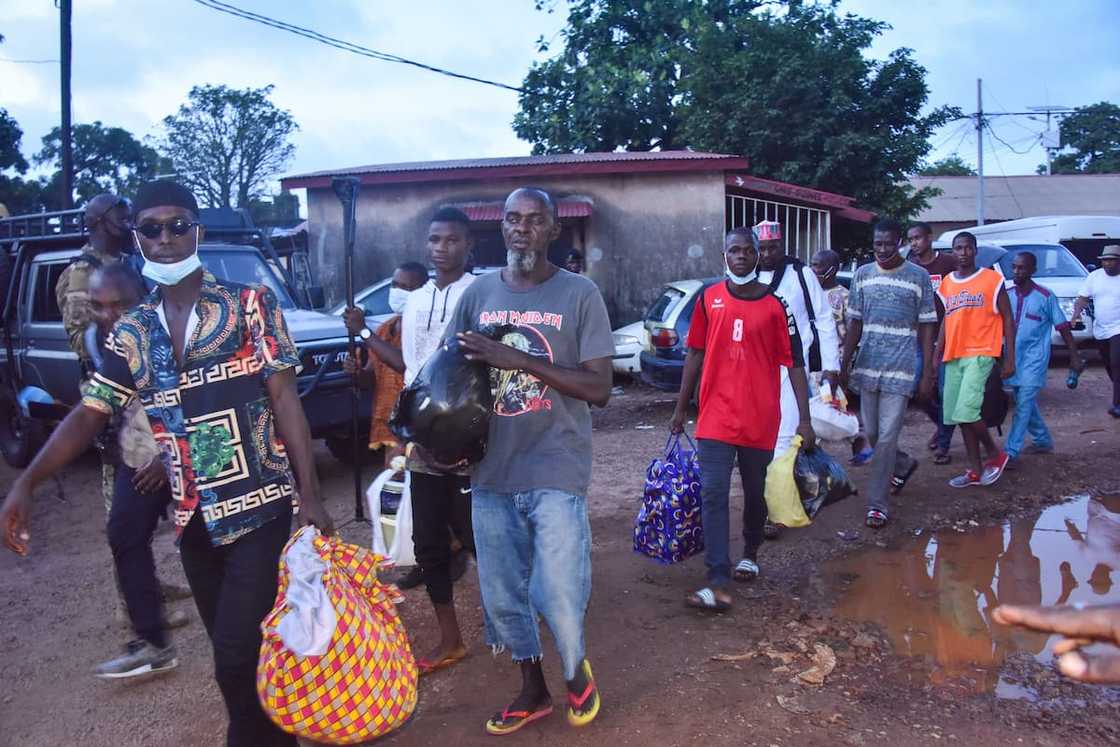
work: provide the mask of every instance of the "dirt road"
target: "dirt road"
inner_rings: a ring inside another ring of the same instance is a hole
[[[876,535],[862,527],[859,497],[827,508],[810,528],[791,532],[763,549],[763,579],[735,589],[735,609],[726,615],[708,616],[684,608],[683,596],[703,581],[700,558],[667,569],[631,552],[631,527],[643,485],[645,465],[662,447],[671,406],[669,396],[630,385],[595,417],[595,468],[592,492],[594,592],[587,624],[588,650],[604,694],[604,711],[592,727],[574,732],[558,713],[511,739],[546,744],[945,744],[1101,744],[1120,740],[1118,690],[1068,685],[1030,654],[1010,649],[997,661],[945,666],[990,633],[976,607],[989,608],[1003,588],[987,573],[988,586],[945,582],[964,561],[948,556],[949,536],[968,535],[1011,518],[1030,517],[1066,496],[1083,493],[1120,495],[1120,424],[1104,412],[1107,380],[1099,366],[1088,371],[1075,392],[1063,388],[1064,370],[1055,369],[1040,402],[1058,442],[1058,454],[1032,458],[990,490],[952,491],[945,482],[959,468],[963,446],[954,442],[954,466],[933,466],[924,445],[932,429],[920,411],[910,412],[902,444],[923,463],[899,500],[890,527]],[[146,682],[104,683],[90,676],[91,667],[120,648],[127,634],[116,618],[95,459],[86,458],[40,492],[34,514],[33,555],[24,559],[0,552],[0,653],[6,685],[0,693],[0,745],[220,745],[225,721],[203,629],[197,621],[177,634],[182,666],[169,676]],[[477,582],[471,570],[456,592],[471,655],[465,664],[423,680],[416,718],[386,742],[401,745],[488,744],[481,723],[515,693],[518,679],[508,658],[492,659],[482,640]],[[866,554],[913,547],[915,534],[939,539],[910,551],[921,583],[914,592],[935,618],[938,646],[912,646],[913,636],[927,634],[913,621],[896,624],[843,603],[858,592],[874,606],[879,593],[885,610],[911,591],[898,574],[858,560]],[[352,516],[349,475],[322,450],[317,456],[331,512],[340,523]],[[418,650],[429,647],[435,631],[423,590],[412,590],[401,610]],[[819,643],[836,655],[837,665],[818,687],[796,683],[796,674],[810,668]],[[183,582],[169,530],[164,526],[155,543],[161,576]],[[555,655],[546,640],[545,668],[558,705],[564,690]],[[349,524],[341,532],[350,541],[369,543],[369,525]],[[998,527],[991,536],[1001,560],[1012,551]],[[1078,591],[1091,596],[1103,587],[1099,575]],[[0,489],[9,484],[15,473],[0,466]],[[1043,583],[1043,602],[1053,602],[1054,593]],[[866,472],[852,472],[860,485]]]

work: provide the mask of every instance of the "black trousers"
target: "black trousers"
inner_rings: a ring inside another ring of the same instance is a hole
[[[1096,341],[1105,365],[1106,371],[1112,381],[1113,388],[1112,399],[1112,406],[1116,407],[1120,406],[1120,333],[1108,339]]]
[[[201,511],[197,511],[183,532],[180,547],[182,563],[200,615],[212,643],[215,675],[228,712],[227,744],[231,747],[270,747],[274,745],[297,745],[295,738],[276,727],[261,707],[256,690],[256,673],[262,637],[259,624],[272,608],[277,593],[279,556],[291,533],[291,514],[273,520],[227,545],[214,547],[206,530]]]
[[[474,543],[471,519],[471,493],[469,476],[435,475],[412,471],[410,475],[411,502],[413,515],[413,540],[417,563],[421,569],[428,594],[433,604],[450,604],[453,599],[450,565],[452,555],[450,543],[452,535],[460,540],[465,550],[474,553]]]
[[[167,645],[167,637],[162,624],[162,602],[151,545],[151,540],[159,519],[171,499],[167,488],[152,494],[142,494],[135,490],[132,483],[135,470],[120,464],[115,471],[113,499],[108,521],[107,532],[118,581],[133,628],[139,637],[161,648]]]

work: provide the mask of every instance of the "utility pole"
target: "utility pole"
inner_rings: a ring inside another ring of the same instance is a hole
[[[73,208],[72,184],[73,170],[71,115],[71,30],[72,8],[71,0],[57,0],[60,13],[60,66],[61,88],[61,125],[60,129],[61,149],[61,158],[60,201],[62,210]]]
[[[983,133],[984,123],[982,101],[982,79],[977,78],[977,103],[976,122],[977,144],[977,172],[978,182],[976,211],[977,215],[977,225],[982,226],[985,222],[985,191],[983,161]]]

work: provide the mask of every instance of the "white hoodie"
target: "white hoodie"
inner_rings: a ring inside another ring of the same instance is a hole
[[[403,310],[401,331],[402,355],[405,367],[404,378],[405,387],[410,384],[426,360],[439,346],[448,322],[465,289],[477,278],[468,271],[460,279],[439,290],[434,279],[429,279],[425,285],[409,294]]]

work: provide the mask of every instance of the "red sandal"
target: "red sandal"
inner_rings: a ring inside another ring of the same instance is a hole
[[[522,710],[511,711],[507,708],[487,721],[485,728],[489,734],[501,736],[512,734],[527,725],[535,721],[549,716],[553,712],[552,703],[548,703],[533,711]]]
[[[567,695],[568,702],[567,719],[570,725],[574,727],[582,727],[592,722],[597,716],[600,710],[601,700],[597,686],[589,663],[585,658],[580,664],[587,680],[586,687],[581,695],[577,696],[569,691]],[[588,706],[588,701],[593,699],[592,703]]]

